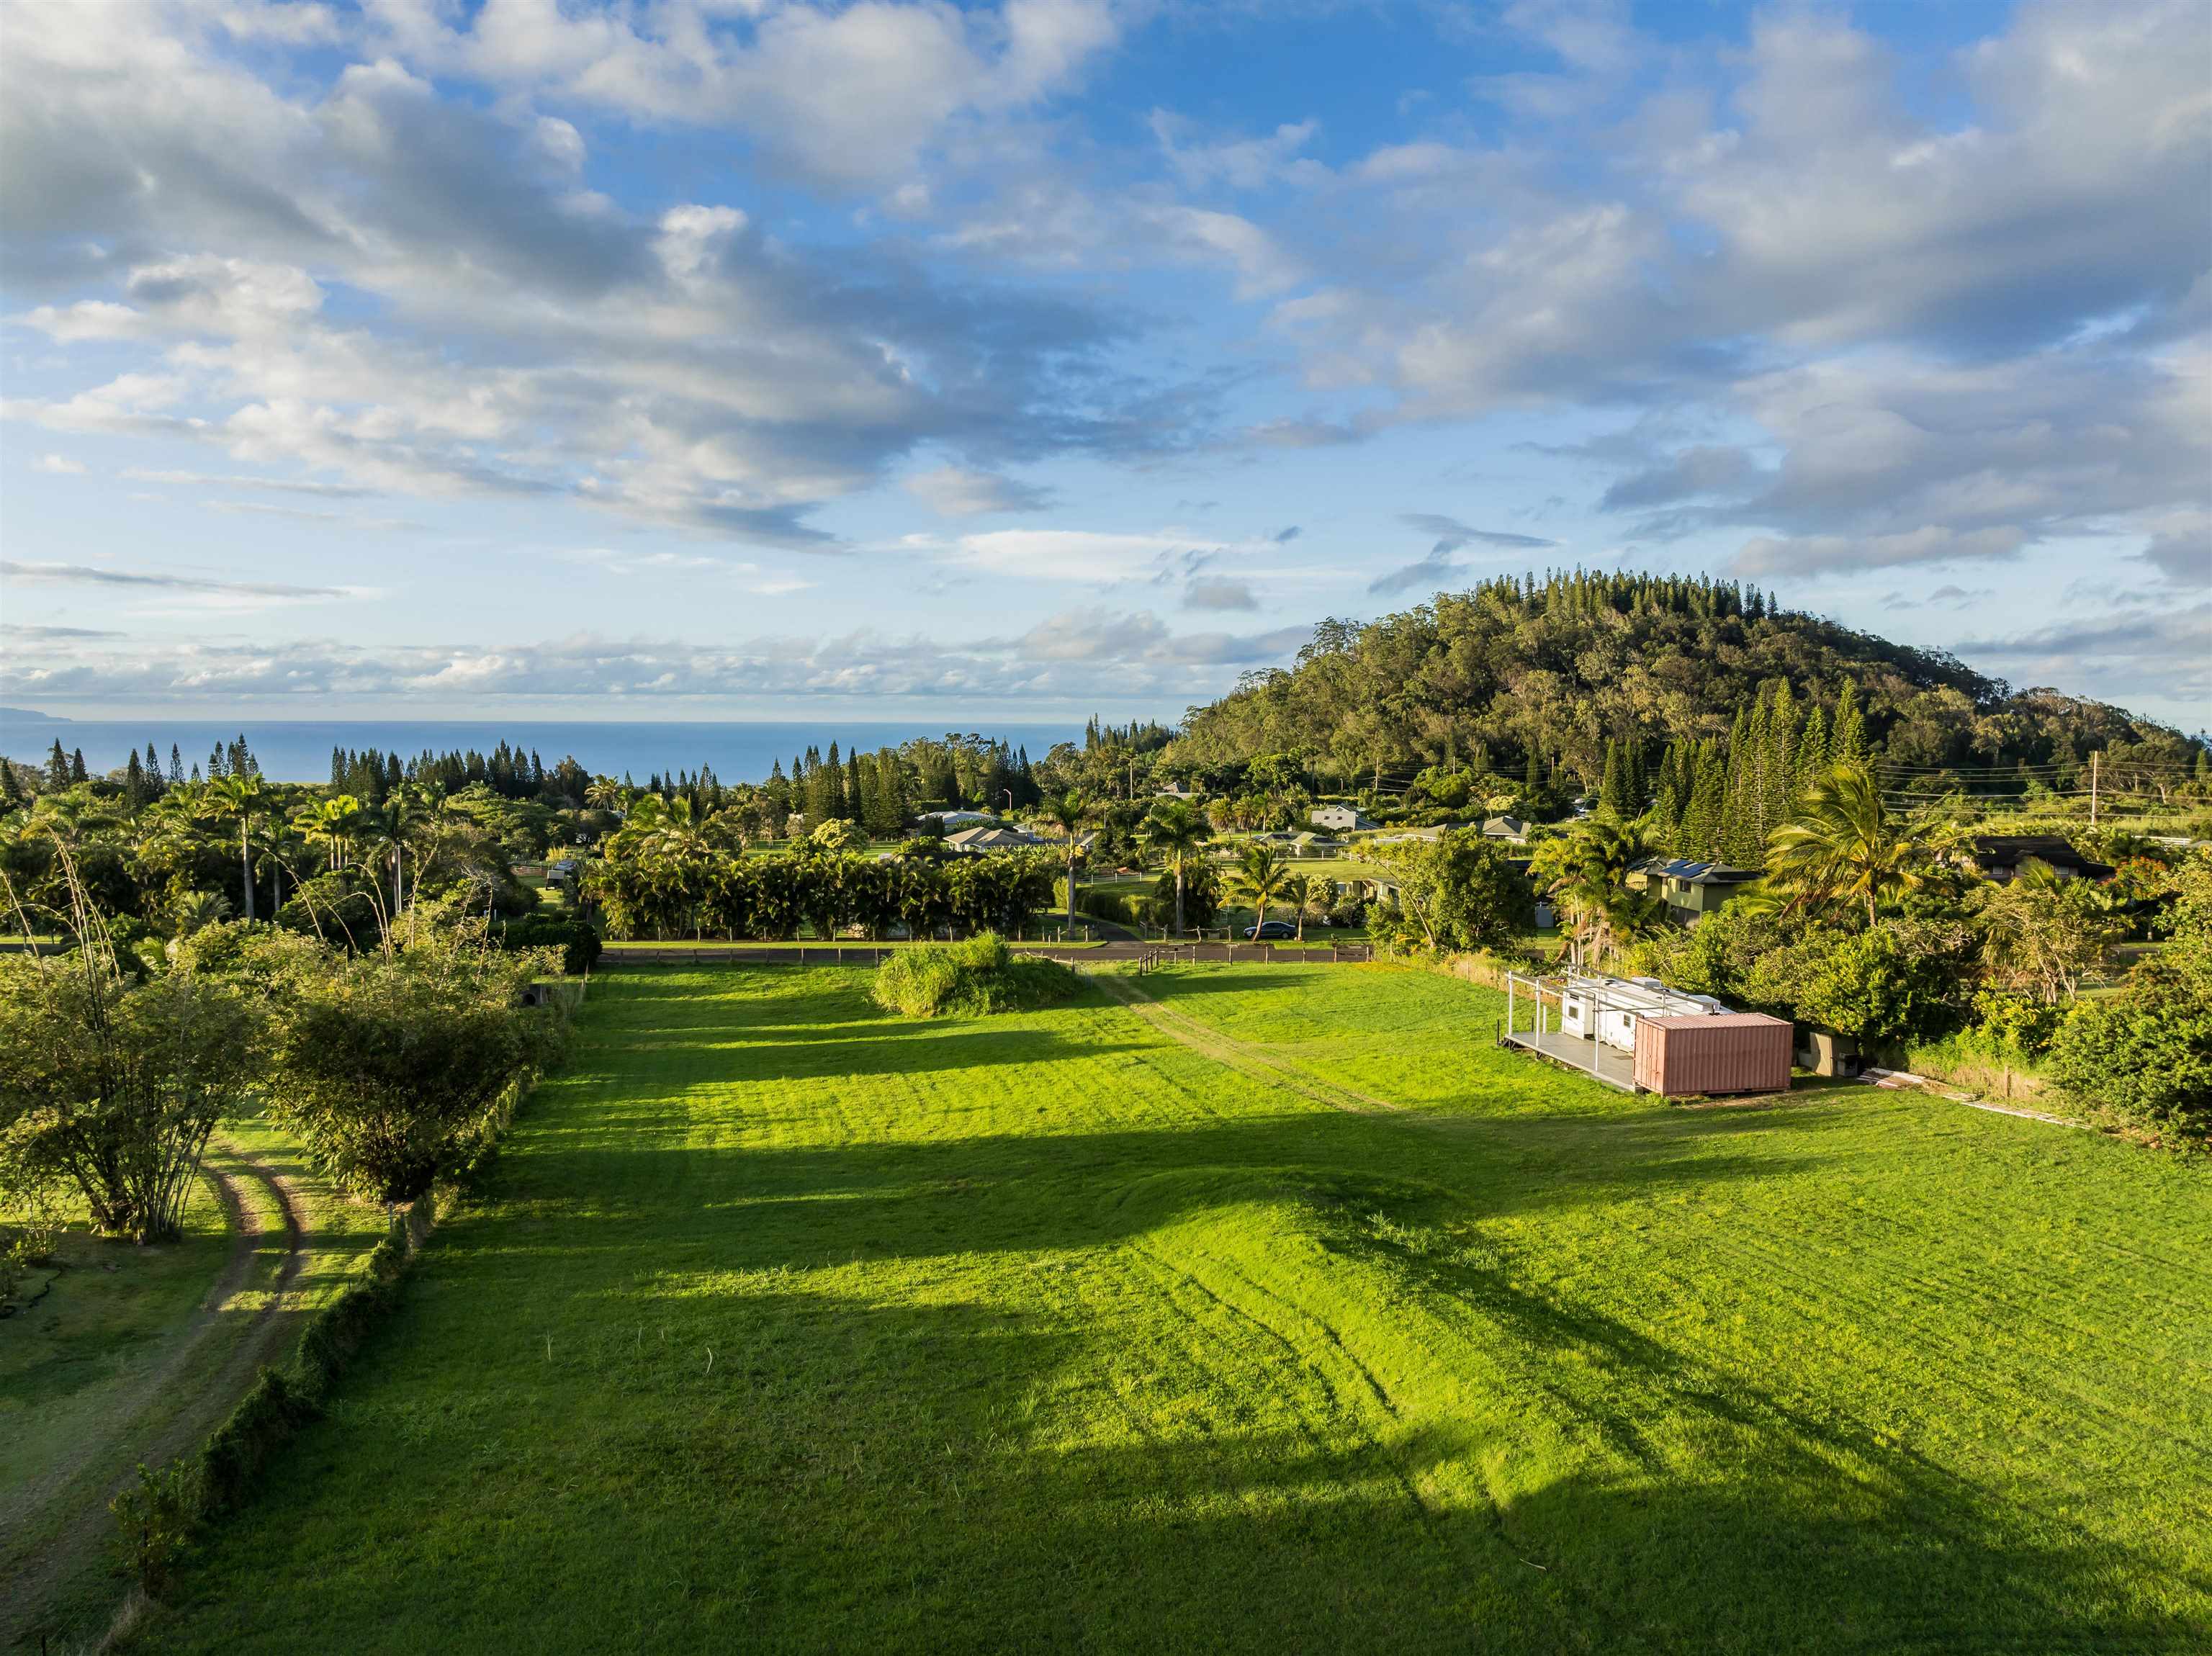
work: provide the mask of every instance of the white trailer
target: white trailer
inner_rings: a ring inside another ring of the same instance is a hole
[[[1656,979],[1626,980],[1601,975],[1570,974],[1560,994],[1560,1033],[1581,1039],[1593,1039],[1625,1052],[1634,1052],[1638,1018],[1721,1015],[1729,1010],[1712,997],[1687,994],[1668,989]]]

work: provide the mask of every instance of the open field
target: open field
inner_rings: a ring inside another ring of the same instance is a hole
[[[252,1510],[214,1536],[143,1647],[172,1651],[1055,1649],[1968,1652],[2202,1650],[2212,1638],[2212,1190],[2201,1171],[2097,1137],[1868,1088],[1827,1088],[1769,1109],[1682,1109],[1620,1096],[1488,1045],[1497,997],[1449,979],[1390,968],[1275,967],[1159,974],[1041,1014],[917,1024],[877,1014],[860,972],[617,971],[596,982],[568,1073],[540,1089],[504,1148],[485,1202],[441,1228],[390,1323]]]

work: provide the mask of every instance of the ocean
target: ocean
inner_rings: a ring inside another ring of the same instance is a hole
[[[921,737],[944,737],[949,727],[942,723],[625,722],[362,721],[76,721],[28,715],[21,709],[0,709],[0,752],[14,761],[43,761],[57,739],[67,752],[82,748],[88,770],[97,774],[123,765],[151,742],[166,766],[173,743],[179,749],[187,775],[196,761],[204,768],[211,749],[244,735],[264,774],[274,780],[327,782],[332,747],[397,751],[408,759],[426,751],[492,751],[502,740],[526,752],[534,749],[548,768],[570,755],[592,773],[645,779],[649,773],[710,767],[724,783],[763,780],[778,760],[786,766],[808,746],[867,751]],[[1083,739],[1081,725],[994,725],[981,733],[1026,749],[1036,760],[1057,742]]]

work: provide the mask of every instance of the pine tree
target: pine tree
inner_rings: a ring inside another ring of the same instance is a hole
[[[1619,740],[1608,739],[1606,744],[1600,791],[1600,807],[1623,821],[1633,814],[1629,808],[1626,763],[1622,752],[1623,744]]]
[[[70,781],[69,761],[59,740],[56,739],[53,743],[46,765],[46,779],[51,789],[58,790],[66,787]]]
[[[168,770],[168,779],[173,786],[181,786],[185,779],[184,768],[179,745],[173,742]]]
[[[1863,766],[1869,756],[1868,741],[1855,681],[1845,678],[1840,693],[1830,742],[1832,763]]]
[[[135,810],[144,803],[147,797],[147,789],[145,775],[140,757],[134,748],[131,752],[126,767],[125,782],[126,798],[131,807]]]
[[[12,805],[21,798],[23,791],[11,762],[3,756],[0,756],[0,801]]]
[[[1759,844],[1759,736],[1762,734],[1764,701],[1755,709],[1740,708],[1728,743],[1726,764],[1725,801],[1719,825],[1717,854],[1733,864],[1744,864],[1753,854],[1753,848]]]
[[[1830,762],[1827,725],[1825,712],[1817,702],[1812,705],[1798,743],[1794,768],[1795,793],[1801,797],[1811,782],[1829,767]]]
[[[1714,743],[1708,739],[1697,743],[1692,792],[1680,835],[1680,848],[1686,855],[1701,860],[1711,860],[1720,857],[1725,822],[1727,771],[1723,755]]]
[[[1764,787],[1761,841],[1792,816],[1796,783],[1799,716],[1786,678],[1778,682],[1770,709],[1766,745],[1764,756]]]
[[[1653,838],[1661,845],[1672,848],[1678,845],[1686,800],[1679,781],[1681,743],[1670,742],[1662,752],[1651,805]]]
[[[158,795],[162,790],[163,774],[157,751],[153,742],[149,740],[144,754],[143,769],[149,798]]]

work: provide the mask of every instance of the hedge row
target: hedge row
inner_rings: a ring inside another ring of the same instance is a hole
[[[153,1594],[165,1580],[176,1555],[203,1526],[245,1505],[264,1470],[303,1426],[319,1416],[332,1388],[369,1338],[396,1306],[405,1271],[435,1226],[440,1209],[451,1207],[462,1188],[481,1175],[529,1089],[526,1080],[517,1082],[503,1095],[454,1185],[442,1187],[413,1204],[401,1228],[376,1244],[351,1281],[310,1318],[289,1365],[263,1367],[255,1383],[198,1452],[155,1473],[141,1465],[138,1481],[112,1501],[124,1552],[143,1591]]]

